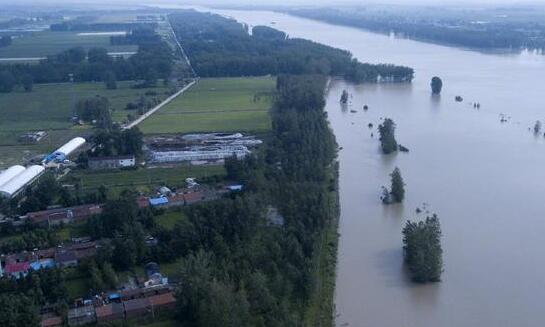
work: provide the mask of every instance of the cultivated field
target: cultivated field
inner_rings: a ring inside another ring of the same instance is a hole
[[[27,159],[31,156],[53,150],[64,142],[72,137],[89,133],[89,127],[73,127],[70,121],[74,109],[74,105],[78,100],[99,95],[108,98],[114,111],[112,115],[114,120],[120,122],[126,119],[128,113],[137,114],[136,110],[124,110],[127,103],[136,101],[148,91],[153,91],[161,98],[165,98],[168,88],[161,86],[156,88],[140,89],[132,89],[133,82],[118,82],[118,90],[107,90],[103,83],[49,84],[35,85],[33,91],[29,93],[19,90],[9,93],[0,93],[0,168],[16,163],[20,163],[23,158]],[[23,132],[45,130],[50,134],[39,143],[31,145],[20,144],[17,139]]]
[[[75,171],[61,181],[65,184],[72,184],[79,183],[83,192],[94,192],[102,185],[106,186],[114,196],[124,189],[129,189],[149,194],[154,192],[159,187],[165,185],[175,188],[184,186],[186,178],[191,177],[197,178],[210,177],[217,175],[222,176],[226,174],[223,166],[188,166],[190,165],[171,168],[143,168],[135,170],[123,170],[93,171],[87,170]]]
[[[78,35],[79,32],[40,31],[38,32],[29,32],[22,34],[13,40],[12,45],[0,48],[0,58],[38,58],[57,54],[72,47],[83,47],[88,50],[89,48],[96,47],[106,48],[110,52],[133,52],[137,51],[137,46],[133,45],[110,45],[110,35]]]
[[[275,86],[275,78],[271,77],[247,78],[218,78],[202,79],[188,91],[146,120],[140,126],[141,130],[147,134],[202,132],[230,132],[234,131],[259,132],[270,130],[271,120],[268,112],[271,105],[271,96]]]

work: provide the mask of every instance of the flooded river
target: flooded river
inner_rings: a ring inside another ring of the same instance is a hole
[[[351,85],[334,80],[327,94],[327,109],[331,124],[340,146],[340,185],[341,213],[336,300],[339,326],[401,327],[516,326],[544,326],[545,271],[545,138],[528,130],[536,121],[545,119],[545,88],[543,81],[545,57],[526,53],[504,55],[488,54],[400,39],[268,12],[223,11],[222,13],[252,25],[265,24],[287,32],[292,37],[301,37],[351,51],[362,62],[403,64],[414,68],[417,76],[411,85]],[[426,211],[439,214],[443,230],[444,270],[442,283],[417,286],[408,281],[402,262],[402,228],[406,219],[423,219]],[[380,154],[376,128],[382,117],[392,118],[397,124],[397,140],[411,151],[387,156]],[[380,186],[389,184],[389,174],[396,166],[400,168],[407,184],[407,198],[403,205],[383,206],[379,200]],[[433,75],[439,75],[445,83],[441,97],[431,97],[429,83]],[[344,111],[338,102],[343,88],[352,95],[351,103]],[[454,101],[456,94],[465,98],[461,104]],[[479,110],[473,108],[471,102],[480,102]],[[500,123],[500,114],[504,114],[506,122]],[[367,112],[362,111],[363,104],[370,106]],[[425,209],[417,216],[416,208]]]

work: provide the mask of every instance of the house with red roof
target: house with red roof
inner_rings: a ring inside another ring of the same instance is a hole
[[[29,262],[16,262],[12,263],[7,263],[4,270],[6,275],[13,278],[18,279],[26,276],[30,270],[30,266]]]

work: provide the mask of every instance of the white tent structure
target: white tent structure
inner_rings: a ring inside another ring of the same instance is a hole
[[[71,140],[43,159],[42,163],[48,163],[53,161],[57,162],[61,162],[65,160],[69,155],[82,145],[86,143],[85,139],[81,137],[76,137]]]
[[[34,165],[27,168],[22,172],[18,174],[12,178],[6,183],[0,186],[0,195],[5,197],[10,198],[16,195],[27,185],[28,185],[37,179],[40,175],[44,173],[45,170],[44,166]]]
[[[8,182],[10,180],[25,170],[25,167],[24,167],[20,165],[15,165],[13,166],[12,166],[0,173],[0,186],[2,186]]]
[[[84,138],[80,137],[76,137],[71,140],[65,144],[55,151],[55,153],[59,153],[62,154],[67,157],[68,156],[87,141]]]

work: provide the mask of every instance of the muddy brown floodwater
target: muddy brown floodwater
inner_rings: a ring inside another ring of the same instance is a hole
[[[400,327],[545,326],[545,141],[543,134],[536,136],[528,130],[537,120],[545,120],[545,57],[531,53],[513,54],[487,54],[456,48],[393,38],[352,28],[342,27],[270,12],[220,11],[250,25],[269,25],[286,32],[292,37],[301,37],[351,51],[361,62],[407,64],[415,69],[416,77],[412,84],[352,85],[339,80],[333,81],[327,93],[327,110],[331,124],[340,146],[340,188],[341,212],[336,299],[338,326]],[[416,285],[408,281],[402,262],[402,228],[406,219],[423,219],[427,211],[439,214],[443,230],[444,270],[443,282],[429,285]],[[407,198],[403,205],[383,206],[379,198],[381,185],[388,185],[389,175],[396,165],[400,168],[407,184]],[[411,151],[385,156],[380,153],[376,127],[384,116],[397,122],[397,140]],[[439,97],[431,97],[429,83],[434,74],[443,78],[443,94]],[[338,101],[344,88],[352,95],[348,107],[343,109]],[[461,104],[454,101],[456,94],[465,98]],[[473,101],[482,104],[479,110],[473,108]],[[362,111],[363,104],[370,106],[367,112]],[[424,209],[424,213],[416,214],[416,208]],[[507,121],[500,123],[501,113]]]

